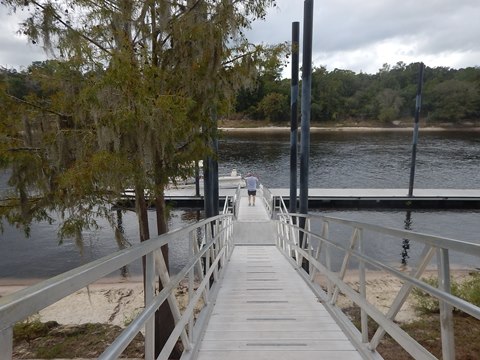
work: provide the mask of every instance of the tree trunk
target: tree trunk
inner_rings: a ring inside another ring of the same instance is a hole
[[[149,231],[147,205],[144,193],[144,187],[136,185],[135,188],[135,209],[137,216],[139,226],[140,242],[146,241],[150,238]],[[146,275],[145,271],[146,267],[146,260],[144,256],[142,259],[142,265],[144,284],[144,290],[145,288],[145,283]]]
[[[167,301],[165,301],[155,313],[155,356],[157,357],[168,339],[175,326],[175,322],[171,310]],[[160,190],[155,200],[157,222],[157,227],[158,235],[160,235],[168,232],[168,227],[166,206],[164,196],[164,191]],[[170,359],[180,359],[182,352],[178,345],[176,346],[170,355]],[[162,253],[164,257],[167,268],[169,268],[168,248],[168,244],[162,247]],[[160,278],[159,281],[159,292],[164,288]]]
[[[149,239],[150,237],[149,231],[148,220],[147,205],[144,193],[144,188],[141,186],[135,186],[135,207],[139,225],[140,241],[142,242]]]

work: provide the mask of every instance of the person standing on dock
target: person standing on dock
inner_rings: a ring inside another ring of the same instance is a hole
[[[255,203],[256,191],[259,181],[257,177],[253,176],[253,174],[252,173],[248,173],[246,178],[245,179],[247,187],[248,196],[249,206],[255,206]]]

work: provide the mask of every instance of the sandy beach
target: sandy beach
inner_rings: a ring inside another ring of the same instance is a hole
[[[111,280],[95,283],[76,292],[39,312],[35,318],[43,322],[50,321],[56,321],[61,324],[105,323],[124,327],[143,309],[143,285],[140,279],[120,280],[111,279]],[[367,275],[367,299],[385,314],[402,285],[400,280],[382,271],[369,271]],[[397,316],[397,321],[407,322],[416,318],[411,296]],[[12,284],[11,280],[6,283],[0,281],[0,296],[4,296],[15,292],[27,286],[24,280],[24,284]],[[356,289],[358,285],[358,273],[354,271],[348,271],[345,277],[346,282]],[[180,309],[184,308],[187,300],[185,288],[181,288],[177,290],[177,298],[180,302]],[[343,308],[352,306],[351,302],[343,296],[339,296],[337,305]],[[468,275],[471,270],[454,270],[453,274],[456,279],[460,279]],[[423,276],[427,278],[436,276],[436,272],[429,271]],[[321,284],[323,283],[322,276],[317,276],[316,281]]]
[[[347,132],[413,132],[413,127],[388,127],[344,126],[320,127],[313,126],[309,129],[311,133]],[[290,127],[274,126],[265,126],[261,127],[220,127],[219,130],[226,133],[262,133],[266,132],[271,133],[290,133]],[[430,126],[428,127],[421,127],[419,131],[424,132],[463,131],[476,132],[480,132],[480,127],[472,126],[474,127],[450,127]]]
[[[35,318],[43,322],[50,321],[56,321],[60,324],[106,323],[123,327],[143,308],[143,283],[140,281],[113,281],[99,282],[95,283],[72,294],[34,315]],[[23,284],[4,284],[0,282],[0,296],[4,296],[15,292],[28,286]]]

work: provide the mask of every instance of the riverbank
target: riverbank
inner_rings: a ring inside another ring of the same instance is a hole
[[[413,120],[409,119],[397,120],[388,123],[381,123],[370,121],[366,121],[360,122],[354,121],[319,123],[310,123],[310,131],[315,133],[330,132],[409,132],[413,131]],[[227,133],[244,132],[250,132],[255,133],[259,132],[282,133],[290,133],[290,127],[288,122],[276,124],[267,121],[247,120],[224,120],[219,121],[219,130]],[[421,120],[419,127],[420,131],[425,132],[463,132],[467,131],[480,132],[480,121],[447,122],[437,123],[431,125]],[[297,126],[300,132],[300,121]]]
[[[97,358],[143,308],[143,286],[141,281],[122,281],[112,282],[110,278],[106,283],[94,283],[87,289],[82,289],[49,307],[32,317],[30,322],[20,324],[15,334],[14,358],[22,359],[57,358]],[[399,325],[437,357],[441,357],[440,327],[438,314],[417,314],[410,296],[395,319]],[[369,271],[366,276],[367,294],[368,301],[383,313],[387,311],[402,285],[401,281],[382,271]],[[469,360],[474,358],[480,349],[477,340],[480,335],[479,320],[454,313],[456,353],[457,360]],[[387,360],[406,360],[412,358],[394,341],[388,337],[382,340],[377,350]],[[144,341],[142,334],[138,334],[123,354],[131,358],[143,358]],[[353,306],[341,293],[337,303],[358,327],[360,320],[360,314],[357,307]],[[176,290],[176,297],[180,304],[181,312],[186,307],[188,296],[187,287],[183,286]],[[358,288],[359,278],[357,270],[349,270],[345,277],[345,281],[354,288]],[[471,271],[454,269],[452,274],[456,281],[463,280]],[[0,280],[0,295],[18,290],[19,285],[2,285]],[[436,277],[437,271],[430,270],[423,275],[427,278]],[[372,323],[369,327],[369,337],[373,336],[376,327]],[[318,275],[315,280],[322,284],[322,276]]]
[[[355,127],[351,126],[339,127],[317,127],[313,126],[309,129],[311,133],[349,132],[357,132],[361,133],[370,132],[411,132],[413,131],[412,127],[367,127],[363,126]],[[274,126],[263,126],[259,127],[220,127],[219,130],[226,133],[288,133],[291,131],[290,127]],[[420,128],[420,132],[480,132],[480,127],[444,127],[432,126],[430,127],[424,127]]]

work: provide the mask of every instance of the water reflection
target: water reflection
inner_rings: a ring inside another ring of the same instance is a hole
[[[57,240],[58,221],[52,225],[42,222],[32,224],[31,232],[32,236],[28,239],[22,230],[3,222],[4,231],[0,235],[0,279],[27,279],[51,277],[135,244],[139,243],[138,221],[134,212],[115,212],[116,222],[116,229],[113,229],[105,219],[98,219],[99,229],[83,233],[84,246],[84,253],[80,254],[73,239],[66,239],[60,246]],[[179,271],[184,265],[189,254],[188,239],[178,239],[170,249],[170,269],[174,272]],[[172,230],[181,228],[202,218],[203,212],[174,209],[170,211],[169,227]],[[141,275],[142,271],[142,263],[138,260],[111,275],[129,277]],[[154,211],[149,211],[148,215],[150,224],[155,224],[156,216]]]

